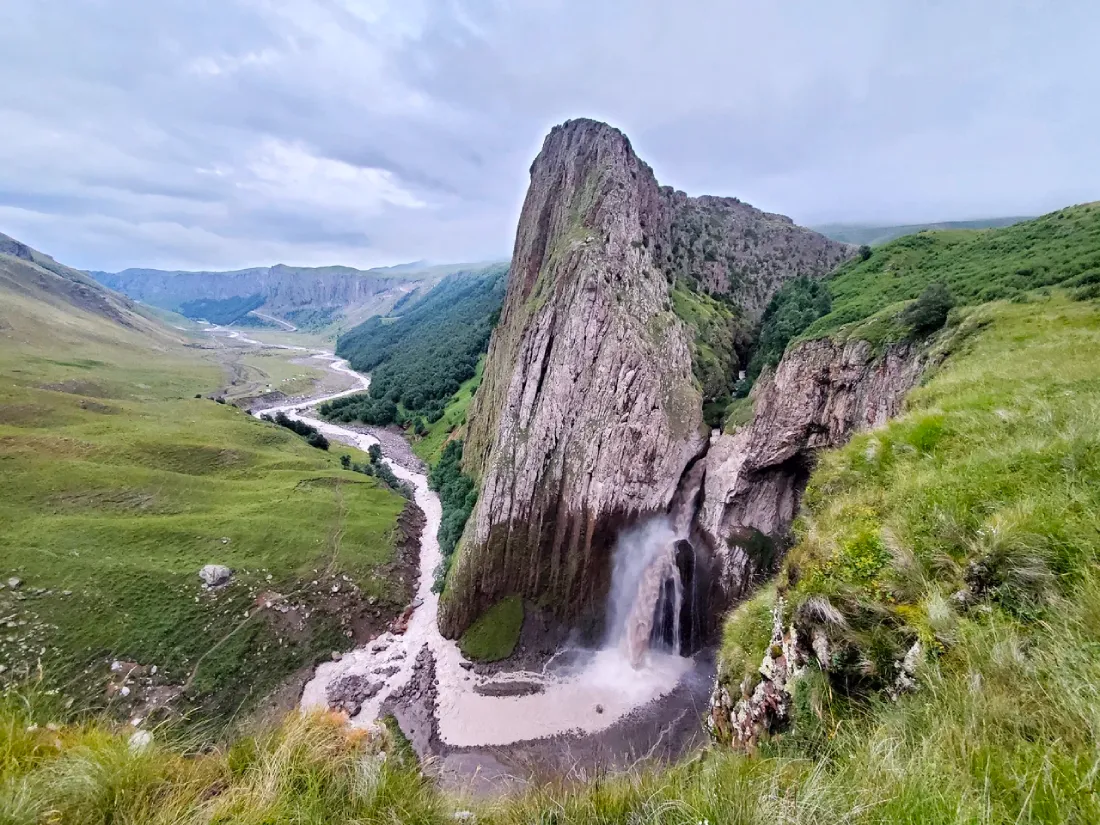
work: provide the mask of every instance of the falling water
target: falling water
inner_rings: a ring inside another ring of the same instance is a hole
[[[685,596],[694,601],[694,585],[686,589],[681,568],[687,566],[694,580],[694,552],[689,544],[678,536],[669,517],[655,517],[624,531],[616,543],[608,608],[608,645],[620,645],[635,668],[641,666],[649,649],[656,648],[679,654],[682,646]],[[693,621],[692,605],[689,601],[687,621]],[[685,551],[692,554],[689,560],[682,558]]]

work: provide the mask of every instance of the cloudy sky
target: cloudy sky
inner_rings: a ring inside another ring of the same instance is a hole
[[[571,116],[595,116],[622,128],[662,181],[694,194],[728,194],[807,223],[839,221],[905,222],[1041,212],[1100,197],[1099,6],[1094,0],[469,0],[4,0],[0,5],[0,229],[76,266],[106,270],[134,266],[227,268],[274,263],[376,265],[411,260],[477,260],[508,256],[532,158],[549,127]]]

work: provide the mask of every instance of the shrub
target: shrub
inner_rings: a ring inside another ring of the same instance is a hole
[[[461,472],[463,444],[462,440],[453,440],[446,445],[440,459],[430,473],[428,485],[439,493],[442,507],[442,517],[437,535],[443,559],[440,569],[436,571],[436,580],[432,590],[441,592],[457,544],[476,503],[478,493],[473,480]]]
[[[861,261],[866,261],[872,256],[873,252],[869,245],[864,244],[860,246],[859,251],[859,256]]]
[[[315,431],[306,437],[306,443],[315,448],[327,451],[331,445],[328,440],[322,433]]]
[[[927,334],[943,327],[947,320],[948,314],[955,303],[945,284],[937,282],[928,285],[916,300],[901,313],[899,320],[917,334]]]

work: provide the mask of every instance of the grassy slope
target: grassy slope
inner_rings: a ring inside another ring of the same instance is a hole
[[[671,769],[606,778],[578,789],[541,788],[524,797],[474,806],[480,822],[826,823],[1074,823],[1099,821],[1097,774],[1100,734],[1100,579],[1095,572],[1100,475],[1100,306],[1056,298],[1032,305],[999,304],[975,310],[946,364],[913,398],[909,414],[827,456],[814,477],[801,542],[792,557],[805,568],[828,562],[849,543],[853,524],[874,516],[890,535],[890,557],[859,589],[940,647],[921,672],[921,689],[898,702],[870,701],[855,712],[811,673],[798,696],[795,729],[751,758],[718,747]],[[418,770],[397,758],[361,760],[381,746],[400,754],[396,744],[346,732],[330,720],[290,719],[273,736],[187,760],[163,744],[141,754],[126,749],[128,731],[27,729],[55,718],[48,708],[9,701],[0,713],[0,812],[25,822],[52,810],[57,822],[448,822],[462,804],[436,793]],[[965,560],[1000,546],[1044,557],[1053,576],[1043,601],[1022,612],[1005,593],[964,614],[945,604]],[[772,588],[741,608],[727,632],[727,669],[738,646],[757,662],[765,643]]]
[[[692,343],[693,370],[706,399],[722,398],[730,393],[738,371],[741,367],[734,346],[735,335],[738,331],[739,320],[733,307],[704,294],[696,292],[677,282],[670,293],[674,312],[687,326],[694,336]]]
[[[456,394],[449,400],[441,418],[427,427],[427,433],[421,437],[414,437],[407,431],[406,435],[412,437],[412,450],[423,460],[432,467],[438,461],[446,444],[458,430],[460,436],[466,421],[466,415],[474,393],[480,384],[486,356],[482,355],[477,364],[474,376],[463,383]]]
[[[290,592],[322,566],[345,572],[384,600],[397,598],[384,572],[393,559],[393,528],[404,502],[371,479],[339,469],[338,456],[315,451],[287,431],[254,420],[236,409],[192,397],[218,383],[220,370],[162,328],[130,329],[42,293],[21,294],[4,286],[0,291],[0,539],[3,581],[15,574],[26,582],[18,595],[0,590],[0,616],[15,624],[0,636],[0,655],[9,679],[41,664],[50,678],[91,703],[101,698],[107,664],[115,657],[158,665],[161,681],[180,684],[193,672],[196,661],[239,623],[260,587]],[[261,692],[302,663],[344,641],[334,623],[318,622],[319,632],[279,640],[267,621],[248,623],[205,660],[194,682],[194,697],[215,712],[229,712],[253,691]],[[235,584],[213,597],[201,590],[196,570],[213,561],[240,570]]]
[[[880,245],[904,236],[928,230],[978,229],[1003,227],[1031,219],[1027,217],[1003,217],[965,221],[953,221],[923,224],[887,226],[858,224],[832,224],[810,227],[836,241],[855,244]]]
[[[917,297],[927,284],[937,281],[946,283],[958,303],[969,304],[1014,297],[1032,289],[1057,285],[1071,286],[1100,282],[1100,202],[1072,207],[1002,229],[926,232],[901,238],[877,249],[867,261],[856,259],[845,264],[828,281],[832,299],[832,311],[809,327],[803,337],[813,337],[840,332],[845,325],[863,322],[879,313],[889,317],[902,307],[900,303]],[[905,333],[898,327],[879,334],[894,336]],[[889,318],[882,318],[881,326],[888,326]]]
[[[493,605],[475,621],[459,640],[458,644],[464,655],[473,660],[487,662],[499,661],[511,656],[518,642],[524,619],[524,605],[520,596],[510,596]]]

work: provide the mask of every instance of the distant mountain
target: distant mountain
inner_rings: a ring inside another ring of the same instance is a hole
[[[133,268],[114,273],[95,271],[88,273],[96,280],[137,300],[193,317],[225,323],[255,322],[261,314],[268,323],[273,319],[285,319],[299,326],[315,329],[347,329],[374,315],[385,314],[401,299],[417,291],[424,293],[449,273],[469,269],[470,265],[437,265],[418,262],[367,270],[343,266],[301,267],[279,265],[230,271],[173,271]]]
[[[1013,216],[965,221],[951,221],[934,223],[888,226],[880,226],[864,224],[848,224],[840,223],[820,225],[812,228],[831,239],[848,243],[873,246],[885,243],[900,237],[927,230],[978,229],[1005,227],[1027,220],[1032,220],[1032,216]]]

